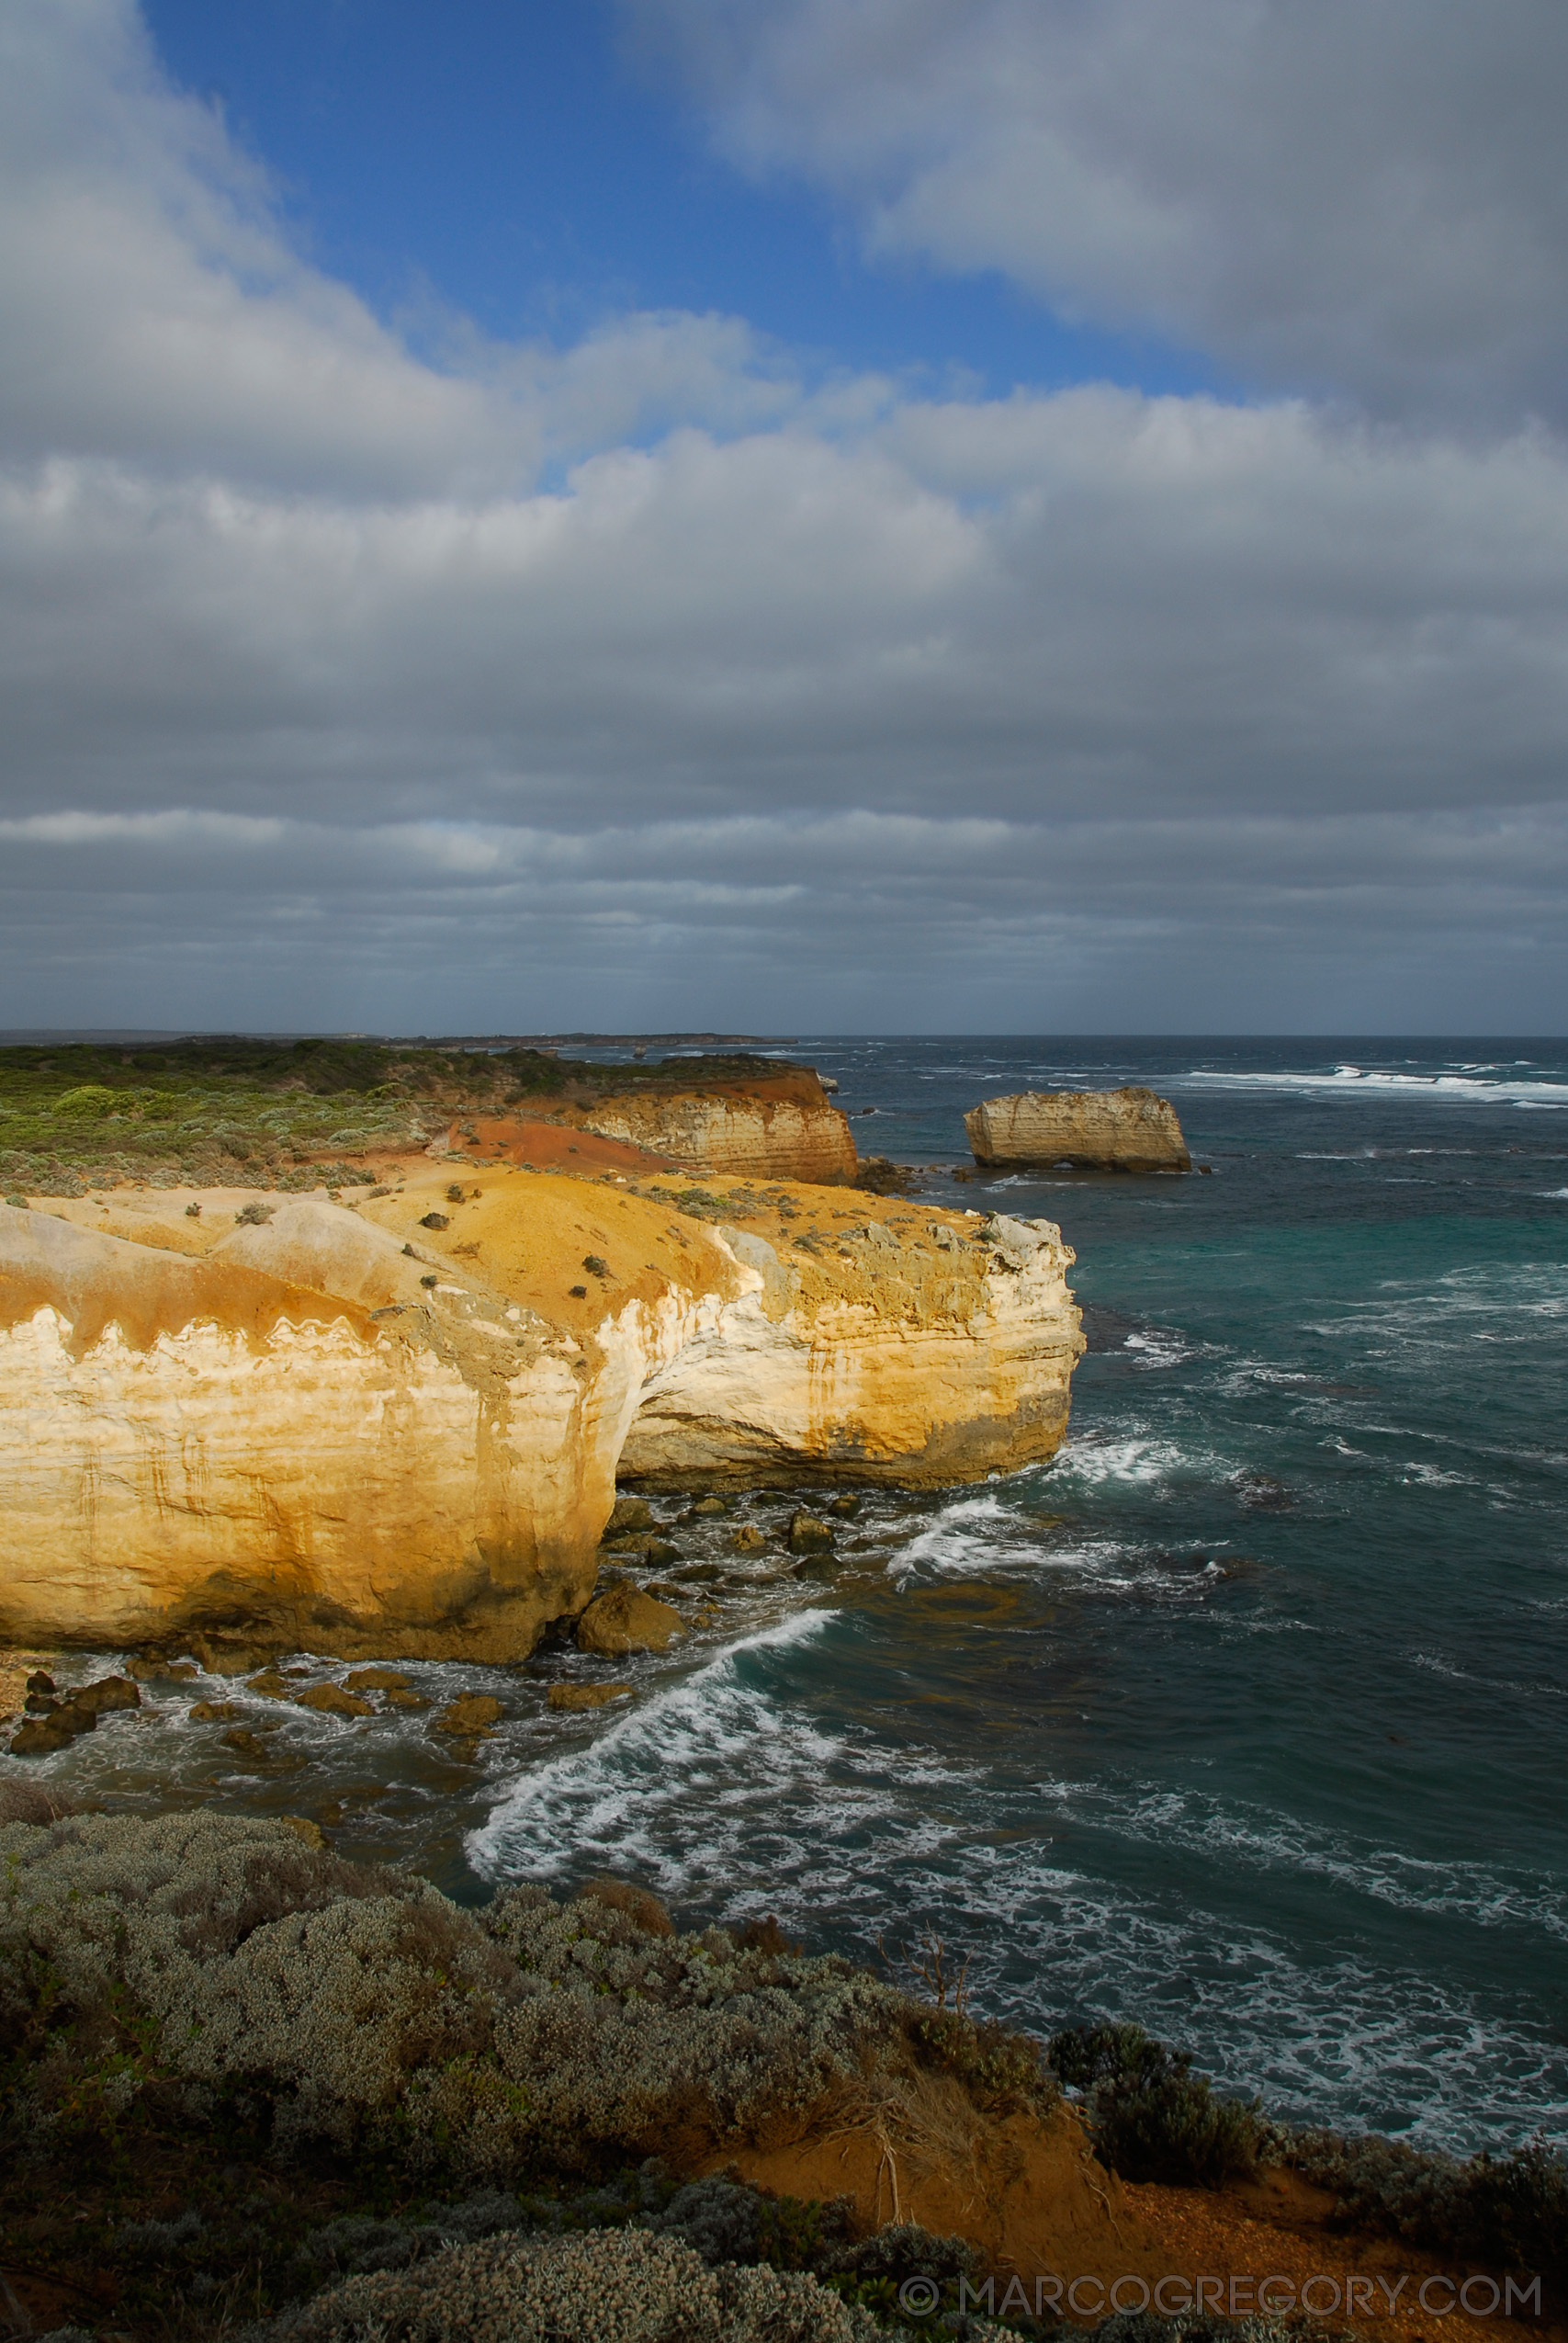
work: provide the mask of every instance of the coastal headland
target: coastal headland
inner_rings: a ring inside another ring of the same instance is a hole
[[[801,1070],[767,1068],[584,1098],[573,1070],[547,1063],[548,1111],[515,1095],[421,1100],[419,1127],[352,1150],[344,1126],[330,1166],[259,1164],[243,1185],[163,1172],[138,1184],[91,1164],[0,1205],[0,1466],[10,1491],[0,1573],[0,1631],[13,1644],[159,1645],[200,1632],[244,1653],[303,1646],[341,1656],[517,1658],[591,1601],[617,1479],[654,1487],[966,1482],[1050,1456],[1062,1440],[1080,1332],[1066,1276],[1073,1257],[1055,1228],[845,1192],[855,1161],[844,1122]],[[712,1151],[749,1169],[695,1172],[670,1149],[721,1139]],[[786,1168],[812,1160],[834,1184],[771,1167],[773,1143]]]

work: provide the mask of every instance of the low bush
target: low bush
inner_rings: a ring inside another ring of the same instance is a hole
[[[683,2128],[713,2139],[766,2136],[800,2122],[832,2088],[950,2071],[1013,2088],[1024,2063],[967,2020],[947,2016],[934,2043],[922,2009],[891,1986],[840,1959],[740,1946],[722,1929],[679,1936],[649,1898],[596,1889],[563,1905],[536,1886],[508,1891],[479,1914],[460,1910],[426,1882],[312,1850],[286,1824],[199,1813],[146,1818],[79,1814],[51,1821],[38,1811],[0,1829],[0,2020],[11,2054],[0,2076],[5,2122],[35,2152],[123,2134],[143,2118],[262,2125],[285,2155],[310,2145],[391,2159],[409,2173],[493,2183],[535,2170],[594,2174],[644,2153]]]
[[[1064,2030],[1052,2037],[1045,2054],[1061,2082],[1086,2093],[1095,2149],[1108,2168],[1131,2180],[1218,2187],[1256,2168],[1261,2136],[1256,2104],[1217,2098],[1207,2077],[1192,2072],[1190,2055],[1171,2050],[1134,2024]]]
[[[1348,2138],[1323,2130],[1283,2134],[1283,2158],[1313,2182],[1336,2193],[1338,2215],[1349,2224],[1383,2230],[1427,2250],[1487,2264],[1535,2271],[1560,2269],[1568,2259],[1568,2161],[1539,2140],[1498,2156],[1483,2153],[1468,2161],[1373,2135]]]
[[[810,2276],[729,2263],[712,2268],[685,2243],[639,2229],[555,2237],[518,2235],[453,2248],[407,2271],[355,2277],[262,2330],[251,2330],[257,2343],[557,2343],[565,2337],[602,2338],[602,2343],[886,2343],[886,2331],[866,2313],[846,2304]]]

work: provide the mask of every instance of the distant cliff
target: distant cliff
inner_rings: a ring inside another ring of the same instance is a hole
[[[979,1162],[995,1165],[1067,1163],[1083,1168],[1135,1172],[1191,1170],[1190,1157],[1171,1104],[1147,1088],[1131,1086],[1109,1091],[1066,1091],[1012,1094],[984,1102],[964,1117],[972,1152]]]
[[[696,1166],[729,1173],[833,1184],[852,1184],[860,1167],[846,1115],[829,1104],[816,1073],[807,1069],[790,1069],[731,1084],[630,1090],[599,1099],[570,1115],[583,1128]]]
[[[686,1487],[707,1480],[959,1482],[1050,1455],[1062,1439],[1079,1336],[1057,1231],[803,1186],[709,1191],[696,1214],[623,1181],[434,1163],[420,1158],[360,1203],[175,1191],[0,1210],[0,1639],[89,1644],[167,1641],[195,1633],[348,1654],[515,1658],[589,1600],[617,1472]]]

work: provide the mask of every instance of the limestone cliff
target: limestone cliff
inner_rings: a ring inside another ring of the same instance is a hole
[[[353,1655],[522,1657],[548,1621],[586,1605],[617,1472],[684,1488],[709,1479],[953,1481],[1051,1454],[1062,1436],[1079,1338],[1056,1230],[857,1198],[852,1211],[823,1188],[729,1189],[734,1225],[709,1225],[629,1184],[493,1168],[469,1180],[421,1161],[398,1186],[354,1205],[211,1192],[0,1211],[0,1638],[104,1645],[210,1633]]]
[[[829,1104],[817,1075],[807,1069],[785,1069],[778,1075],[725,1088],[632,1090],[595,1101],[571,1116],[582,1128],[691,1165],[725,1173],[833,1184],[852,1183],[859,1165],[846,1115]]]
[[[964,1117],[973,1155],[985,1165],[1066,1163],[1079,1167],[1134,1172],[1191,1170],[1190,1159],[1176,1114],[1169,1103],[1147,1088],[1132,1086],[1108,1091],[1068,1091],[1012,1094],[986,1101]]]

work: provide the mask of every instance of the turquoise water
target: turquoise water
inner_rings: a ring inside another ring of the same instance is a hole
[[[359,1726],[286,1711],[265,1773],[237,1770],[170,1694],[46,1764],[57,1777],[141,1805],[195,1793],[257,1809],[325,1812],[344,1850],[418,1861],[462,1895],[521,1873],[571,1880],[605,1867],[646,1880],[693,1919],[772,1912],[814,1944],[897,1962],[934,1933],[983,2008],[1038,2031],[1089,2013],[1138,2018],[1282,2112],[1461,2146],[1568,2133],[1568,1049],[1562,1043],[802,1041],[795,1052],[837,1076],[862,1149],[943,1167],[966,1160],[960,1114],[987,1092],[1141,1080],[1171,1095],[1208,1179],[928,1179],[942,1202],[1056,1219],[1074,1246],[1091,1350],[1077,1372],[1070,1440],[1053,1465],[958,1493],[872,1497],[818,1580],[735,1568],[728,1524],[681,1522],[679,1500],[660,1506],[689,1568],[723,1561],[710,1623],[679,1652],[634,1664],[635,1703],[585,1719],[547,1710],[548,1683],[584,1666],[564,1647],[514,1672],[433,1666],[411,1671],[432,1695],[497,1690],[509,1719],[471,1766],[439,1756],[422,1721],[389,1715]],[[759,1495],[750,1511],[777,1527],[789,1502]]]
[[[1568,2127],[1568,1806],[1562,1771],[1568,1712],[1568,1057],[1546,1045],[840,1043],[810,1038],[801,1049],[840,1078],[862,1148],[934,1161],[960,1157],[959,1111],[990,1090],[1143,1080],[1171,1094],[1210,1179],[934,1182],[956,1201],[1058,1219],[1080,1255],[1075,1281],[1094,1347],[1078,1370],[1069,1444],[1054,1465],[949,1498],[869,1505],[831,1609],[782,1624],[574,1754],[533,1771],[474,1848],[487,1870],[582,1863],[585,1839],[690,1907],[776,1910],[786,1924],[862,1952],[940,1933],[986,2007],[1037,2029],[1089,2012],[1137,2017],[1282,2110],[1464,2145]]]

